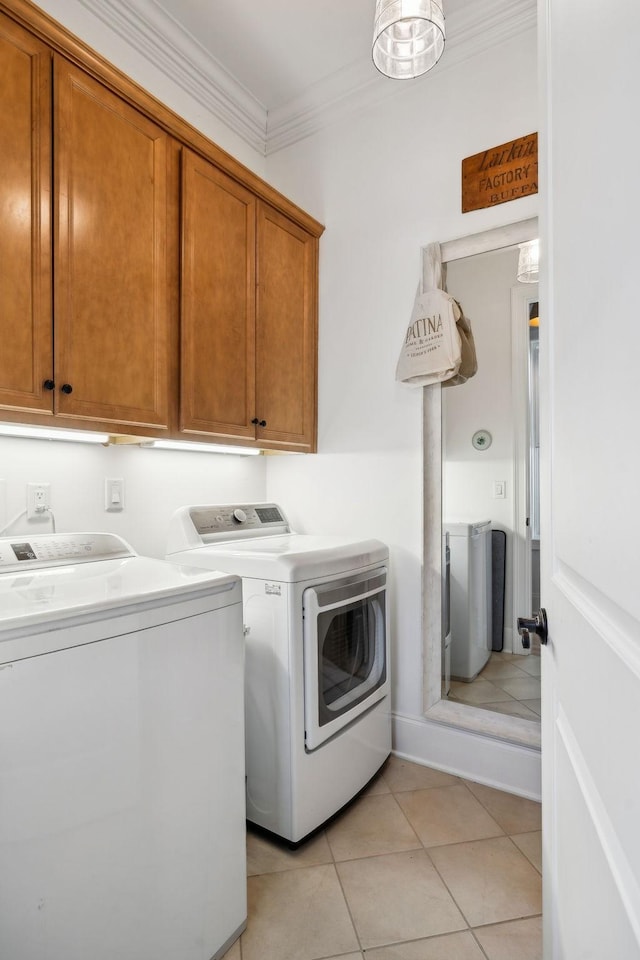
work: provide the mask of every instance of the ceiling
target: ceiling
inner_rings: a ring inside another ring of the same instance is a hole
[[[354,111],[368,102],[399,93],[405,84],[427,83],[431,74],[413,81],[395,81],[382,77],[371,62],[371,47],[375,0],[165,0],[79,0],[85,6],[128,41],[261,153],[271,153],[310,134],[336,117]],[[447,47],[433,74],[535,25],[536,0],[444,0],[447,31]]]
[[[158,0],[159,4],[201,43],[255,98],[269,113],[294,99],[299,92],[354,63],[369,58],[375,0],[236,0],[235,4],[226,0]]]

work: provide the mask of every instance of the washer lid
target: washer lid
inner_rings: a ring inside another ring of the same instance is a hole
[[[171,559],[203,567],[222,570],[248,578],[271,580],[291,583],[345,573],[371,565],[385,563],[388,558],[388,547],[378,540],[352,541],[337,537],[299,534],[288,534],[280,536],[260,537],[216,544],[209,544],[172,555]]]
[[[160,560],[137,556],[123,540],[112,535],[74,534],[40,537],[0,538],[0,598],[0,641],[36,629],[57,630],[70,618],[106,619],[120,614],[202,597],[211,597],[211,609],[240,601],[240,592],[237,578],[212,570],[206,571]],[[102,544],[100,558],[110,549],[113,559],[88,558],[87,545],[96,544],[101,537],[109,542]],[[74,544],[74,556],[60,557],[59,550],[71,552],[70,542]]]

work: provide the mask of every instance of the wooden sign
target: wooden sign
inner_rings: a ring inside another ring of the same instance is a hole
[[[538,192],[538,136],[536,132],[469,157],[462,161],[462,213],[489,207]]]

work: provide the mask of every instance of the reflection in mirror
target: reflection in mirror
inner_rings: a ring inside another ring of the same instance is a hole
[[[447,289],[459,303],[472,325],[478,361],[478,373],[465,383],[442,390],[443,496],[443,698],[500,713],[540,721],[540,649],[523,650],[516,629],[516,618],[539,609],[539,570],[537,382],[538,304],[537,283],[518,283],[518,246],[474,255],[447,264]]]
[[[540,443],[539,420],[539,305],[537,297],[529,303],[528,377],[529,438],[528,449],[528,493],[531,539],[531,604],[532,614],[541,608],[540,593]],[[533,653],[540,656],[540,638],[535,634],[532,640]]]

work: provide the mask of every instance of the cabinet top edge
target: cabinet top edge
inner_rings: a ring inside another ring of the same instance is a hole
[[[0,0],[0,11],[45,43],[56,53],[63,56],[98,80],[153,121],[183,145],[195,151],[251,190],[262,199],[294,221],[314,237],[319,238],[325,229],[322,224],[198,130],[80,39],[29,0]]]

